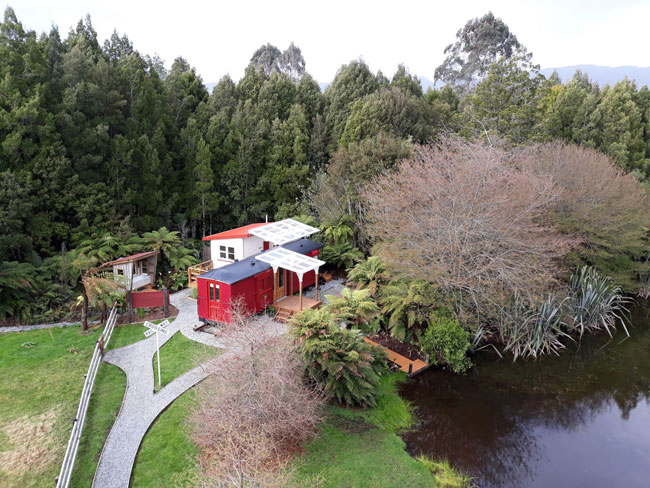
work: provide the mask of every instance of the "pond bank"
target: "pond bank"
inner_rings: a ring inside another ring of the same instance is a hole
[[[474,477],[480,487],[605,486],[646,487],[650,476],[650,320],[646,309],[636,307],[632,314],[631,338],[619,332],[611,340],[606,334],[585,339],[580,347],[561,356],[514,363],[480,355],[472,372],[462,376],[431,370],[408,382],[401,390],[403,396],[417,407],[418,428],[402,436],[411,455],[422,453],[438,459],[447,457],[452,464]]]

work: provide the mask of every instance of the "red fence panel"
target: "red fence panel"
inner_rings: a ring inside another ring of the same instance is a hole
[[[155,291],[132,292],[132,298],[133,308],[141,308],[164,307],[164,292],[161,290],[157,290]]]

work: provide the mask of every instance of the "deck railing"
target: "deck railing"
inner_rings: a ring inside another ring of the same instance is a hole
[[[59,475],[56,480],[56,488],[67,488],[69,485],[75,461],[89,403],[97,372],[102,357],[111,337],[117,318],[117,305],[114,305],[109,315],[105,329],[97,341],[95,347],[88,371],[85,375],[85,379],[77,412],[73,422],[72,430]]]
[[[211,260],[208,260],[188,268],[188,288],[196,285],[196,277],[204,273],[213,269],[213,264]]]

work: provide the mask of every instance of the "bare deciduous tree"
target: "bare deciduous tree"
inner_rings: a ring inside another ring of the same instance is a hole
[[[638,286],[637,273],[643,273],[642,258],[647,254],[646,230],[649,220],[648,196],[634,176],[626,173],[616,166],[611,158],[595,150],[561,143],[549,143],[530,146],[513,155],[513,163],[523,171],[529,172],[539,177],[551,179],[560,190],[559,197],[550,207],[550,221],[561,231],[579,237],[581,244],[579,252],[583,259],[582,264],[596,264],[600,270],[631,292]]]
[[[551,227],[543,224],[543,219],[552,204],[558,201],[562,192],[551,179],[520,170],[512,164],[508,154],[502,150],[479,143],[468,143],[452,137],[435,146],[416,146],[413,157],[402,162],[394,172],[387,173],[375,180],[366,190],[364,196],[368,203],[367,215],[370,221],[367,232],[377,244],[376,252],[389,267],[410,277],[435,282],[454,296],[459,309],[470,309],[484,315],[498,314],[502,306],[515,294],[537,298],[553,286],[559,269],[559,258],[565,255],[572,245],[572,240],[561,235]]]
[[[277,335],[274,322],[270,320],[248,320],[243,307],[235,304],[232,325],[225,326],[220,337],[234,348],[234,352],[228,353],[228,357],[214,363],[212,373],[199,388],[199,407],[192,413],[193,437],[200,450],[200,462],[203,473],[215,487],[266,487],[289,486],[293,475],[290,463],[292,456],[315,432],[316,426],[321,419],[322,395],[304,384],[304,365],[291,340],[285,335]]]

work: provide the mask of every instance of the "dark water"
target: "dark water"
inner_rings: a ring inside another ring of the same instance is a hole
[[[470,375],[458,376],[431,369],[403,387],[402,395],[416,406],[419,422],[418,429],[403,436],[410,454],[424,453],[435,458],[448,458],[452,464],[474,477],[477,486],[485,487],[650,487],[650,321],[647,310],[633,310],[631,338],[624,340],[624,334],[592,338],[559,357],[547,358],[534,362],[512,362],[483,355]]]

